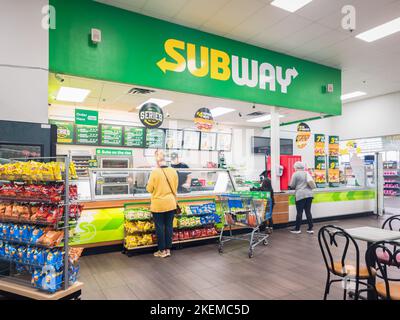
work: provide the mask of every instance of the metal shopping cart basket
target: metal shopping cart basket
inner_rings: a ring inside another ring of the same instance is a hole
[[[272,211],[270,198],[270,194],[267,192],[236,192],[238,193],[224,194],[217,199],[224,214],[225,222],[220,234],[218,250],[222,255],[224,243],[234,240],[239,240],[249,242],[249,249],[248,254],[249,258],[253,258],[255,247],[260,244],[268,245],[268,239],[270,235],[266,231],[265,233],[260,231],[260,226],[272,217]],[[240,227],[252,230],[250,232],[234,235],[232,231]],[[224,235],[224,231],[229,233],[229,235]]]

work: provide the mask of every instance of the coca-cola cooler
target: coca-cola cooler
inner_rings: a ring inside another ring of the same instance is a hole
[[[301,156],[293,155],[281,155],[280,158],[280,164],[283,168],[283,172],[281,177],[280,178],[280,182],[281,190],[288,190],[289,183],[292,176],[294,172],[295,171],[293,167],[296,161],[301,161]],[[271,157],[267,157],[267,170],[270,171],[271,167]]]

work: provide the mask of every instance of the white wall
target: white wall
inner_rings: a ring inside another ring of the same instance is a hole
[[[0,120],[8,120],[47,123],[48,119],[47,95],[48,87],[48,31],[42,28],[41,24],[43,16],[41,12],[42,8],[48,4],[48,0],[1,0],[0,11],[0,42],[2,43],[0,53]]]
[[[361,138],[377,137],[382,136],[398,134],[400,133],[400,92],[390,94],[373,98],[345,104],[343,106],[343,112],[342,116],[330,118],[332,128],[339,135],[342,140]]]

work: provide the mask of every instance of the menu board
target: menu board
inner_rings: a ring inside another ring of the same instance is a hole
[[[201,132],[201,139],[200,150],[207,151],[215,151],[216,149],[217,134],[216,133],[208,132]]]
[[[122,146],[122,128],[121,126],[109,125],[103,125],[105,124],[101,125],[101,143],[102,145],[115,146]]]
[[[171,130],[167,129],[166,131],[165,144],[166,149],[180,149],[182,148],[183,136],[183,131],[181,130]]]
[[[50,120],[49,123],[57,126],[57,143],[66,144],[72,144],[74,140],[74,126],[73,122],[63,121],[54,120]]]
[[[146,148],[158,149],[162,149],[164,148],[165,140],[165,131],[162,129],[148,129],[147,127],[146,132]]]
[[[314,146],[315,168],[315,172],[314,170],[315,177],[315,181],[317,188],[322,188],[326,187],[327,178],[326,175],[326,155],[325,148],[326,138],[324,134],[315,134],[314,137]]]
[[[183,149],[188,150],[199,150],[200,140],[200,132],[198,131],[185,130],[183,133]]]
[[[98,145],[99,141],[99,133],[98,126],[97,126],[76,125],[76,143],[78,144],[91,145]]]
[[[329,156],[328,165],[329,163],[328,175],[329,187],[339,187],[340,183],[339,159],[339,137],[337,136],[329,136],[329,145],[328,143]]]
[[[129,147],[140,148],[144,148],[145,144],[144,142],[145,140],[145,128],[143,127],[125,127],[124,142],[124,146]]]
[[[228,133],[218,133],[217,138],[217,150],[220,151],[231,151],[231,149],[232,135]]]

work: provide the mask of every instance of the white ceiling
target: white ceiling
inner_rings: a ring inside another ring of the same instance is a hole
[[[163,99],[172,101],[174,102],[164,108],[164,112],[170,114],[170,119],[187,120],[192,120],[196,111],[202,107],[206,107],[210,109],[217,107],[223,107],[235,109],[236,111],[216,118],[215,121],[221,124],[231,124],[243,126],[262,127],[269,125],[269,122],[256,123],[252,123],[245,121],[251,118],[247,116],[250,113],[258,111],[270,113],[270,106],[256,104],[254,109],[252,104],[239,101],[229,100],[163,90],[148,88],[154,90],[154,93],[143,95],[134,95],[128,94],[128,91],[134,87],[147,88],[142,86],[130,85],[63,75],[64,82],[60,83],[54,76],[54,74],[50,74],[49,83],[50,96],[56,96],[59,86],[63,86],[90,90],[90,94],[83,103],[71,103],[49,99],[54,109],[58,105],[80,107],[87,107],[96,109],[134,112],[137,113],[136,107],[139,106],[147,100],[151,98]],[[280,114],[285,115],[280,121],[286,123],[315,117],[320,115],[315,113],[305,111],[280,108]],[[242,117],[238,116],[241,112]]]
[[[330,66],[343,69],[343,92],[364,91],[369,94],[362,99],[397,91],[400,91],[400,32],[370,44],[355,38],[357,34],[400,16],[400,0],[315,0],[293,14],[270,5],[271,0],[97,0],[100,2],[126,9],[226,37]],[[342,10],[343,5],[354,5],[356,9],[357,25],[355,31],[351,33],[341,28]]]

